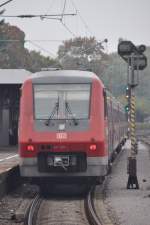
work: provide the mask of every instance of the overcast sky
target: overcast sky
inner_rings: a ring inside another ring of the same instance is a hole
[[[40,50],[34,45],[37,45],[46,50],[41,52],[51,56],[56,55],[58,47],[61,43],[61,41],[72,38],[74,33],[75,36],[95,36],[97,40],[102,40],[106,38],[108,39],[108,52],[117,51],[118,38],[122,37],[132,41],[137,45],[142,44],[150,45],[150,0],[66,0],[66,6],[65,13],[75,13],[75,6],[78,11],[78,15],[65,17],[64,22],[73,34],[72,34],[62,25],[60,21],[46,19],[42,20],[38,18],[28,19],[24,19],[10,18],[5,20],[11,24],[15,25],[25,32],[26,39],[34,41],[33,44],[29,43],[25,46],[31,49]],[[37,14],[49,14],[62,13],[64,0],[14,0],[4,7],[6,11],[4,15]],[[50,40],[49,42],[45,41],[40,41],[36,42],[35,40]],[[7,0],[0,0],[1,4]]]

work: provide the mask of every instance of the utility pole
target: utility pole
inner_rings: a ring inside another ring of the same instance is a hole
[[[143,70],[147,65],[147,59],[145,55],[143,53],[146,49],[145,45],[136,46],[130,41],[121,41],[118,46],[118,54],[126,61],[128,65],[128,69],[127,82],[129,92],[128,105],[128,119],[130,134],[129,132],[129,137],[131,140],[131,147],[128,158],[127,165],[127,172],[129,175],[127,185],[127,189],[139,189],[139,186],[137,176],[137,167],[136,156],[138,152],[137,150],[136,129],[136,112],[135,105],[136,107],[135,92],[135,88],[139,83],[139,70]]]

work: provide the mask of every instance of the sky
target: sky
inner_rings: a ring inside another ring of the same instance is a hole
[[[56,56],[59,45],[61,45],[63,40],[66,40],[74,37],[83,36],[94,36],[99,41],[103,41],[106,37],[108,40],[108,44],[103,46],[108,53],[117,51],[118,39],[123,38],[131,41],[136,45],[144,44],[150,46],[150,0],[66,0],[65,13],[77,13],[77,16],[69,16],[63,17],[64,26],[60,21],[56,20],[35,18],[30,19],[8,18],[4,20],[12,25],[18,26],[26,35],[25,39],[32,41],[25,44],[27,48],[41,51],[42,54],[54,57]],[[36,14],[59,14],[63,12],[63,9],[65,0],[14,0],[0,9],[6,9],[4,15]],[[0,4],[6,1],[7,0],[0,0]]]

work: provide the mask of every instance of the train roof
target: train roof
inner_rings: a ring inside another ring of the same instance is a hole
[[[93,79],[96,79],[100,81],[100,79],[92,72],[87,71],[71,70],[56,70],[52,71],[42,71],[38,72],[31,76],[31,78],[33,83],[49,83],[47,82],[54,83],[66,83],[64,82],[71,83],[91,83]]]

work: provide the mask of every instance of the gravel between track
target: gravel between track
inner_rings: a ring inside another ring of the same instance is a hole
[[[106,183],[106,195],[105,202],[108,208],[110,216],[112,215],[114,224],[129,225],[150,225],[150,168],[150,151],[146,145],[139,143],[139,150],[137,158],[137,175],[140,188],[139,190],[126,190],[126,186],[128,178],[127,171],[127,157],[129,146],[129,140],[125,146],[123,151],[115,163],[116,165],[113,167],[111,175],[110,174]],[[114,214],[116,215],[114,218]]]
[[[0,225],[23,225],[23,223],[19,223],[19,221],[16,221],[14,217],[16,212],[19,208],[21,205],[23,208],[23,204],[28,202],[30,203],[34,196],[37,191],[37,187],[33,185],[21,185],[23,186],[19,186],[17,189],[0,199]]]

